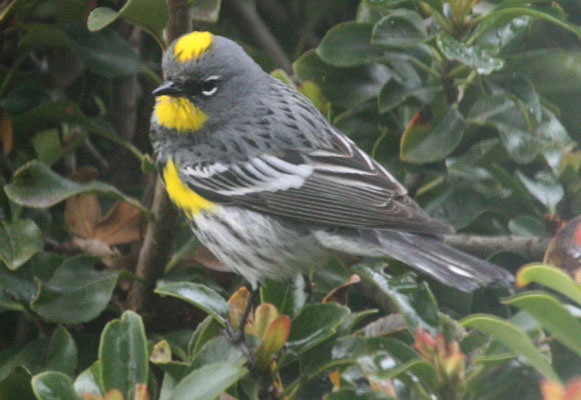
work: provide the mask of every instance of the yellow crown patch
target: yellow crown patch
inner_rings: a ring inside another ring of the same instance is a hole
[[[164,127],[177,130],[179,132],[192,132],[201,128],[208,117],[203,111],[187,99],[183,97],[175,97],[163,95],[157,97],[154,113],[158,123]]]
[[[174,58],[180,62],[185,62],[199,57],[207,51],[212,43],[213,39],[213,35],[209,32],[201,31],[195,31],[182,37],[175,43],[174,50]]]
[[[163,179],[165,183],[167,192],[170,198],[174,204],[184,211],[188,218],[195,216],[204,210],[212,210],[216,205],[198,194],[185,184],[182,181],[179,176],[178,170],[175,164],[171,159],[166,164],[163,170]]]

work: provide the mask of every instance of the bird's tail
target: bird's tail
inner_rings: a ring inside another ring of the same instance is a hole
[[[484,286],[507,286],[514,282],[513,275],[497,266],[452,247],[435,238],[411,233],[386,230],[361,230],[357,231],[351,230],[343,232],[317,232],[316,237],[324,247],[331,249],[356,255],[376,257],[391,257],[403,262],[447,285],[468,292]]]

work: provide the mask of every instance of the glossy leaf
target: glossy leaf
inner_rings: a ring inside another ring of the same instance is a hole
[[[409,275],[395,278],[384,272],[386,266],[383,262],[371,266],[363,264],[359,264],[353,267],[352,271],[360,275],[362,279],[366,280],[387,296],[395,303],[406,322],[409,331],[413,334],[418,327],[426,330],[432,334],[436,334],[440,329],[440,323],[436,304],[433,295],[425,283],[418,286]]]
[[[337,67],[352,67],[383,60],[385,50],[371,43],[371,37],[373,25],[365,23],[355,22],[346,22],[337,25],[328,31],[316,50],[317,55],[321,58],[322,61]]]
[[[474,69],[481,74],[488,75],[503,68],[504,66],[504,60],[495,57],[486,50],[476,46],[470,46],[458,41],[448,34],[442,33],[437,38],[438,47],[450,61],[457,61],[466,65]]]
[[[77,393],[81,395],[88,393],[98,395],[102,395],[100,384],[100,362],[96,361],[88,368],[82,372],[78,375],[74,382],[74,388]]]
[[[379,64],[374,64],[352,68],[336,67],[329,66],[322,61],[315,51],[309,51],[304,54],[293,64],[293,68],[296,75],[301,81],[311,80],[319,86],[327,98],[334,104],[346,107],[352,107],[366,101],[377,97],[383,84],[384,84],[393,73],[386,66]]]
[[[290,336],[289,335],[287,346],[298,354],[300,354],[317,345],[334,334],[339,326],[349,314],[349,308],[333,303],[327,303],[325,304],[312,304],[306,305],[292,322]]]
[[[76,343],[70,333],[63,326],[58,326],[49,340],[47,350],[46,358],[47,362],[46,369],[49,370],[62,372],[68,375],[73,375],[77,366],[78,351]]]
[[[422,17],[417,13],[413,11],[405,9],[399,9],[382,18],[373,28],[372,41],[374,44],[389,47],[407,47],[412,46],[425,39],[427,35]]]
[[[93,10],[89,16],[87,24],[89,30],[94,32],[104,28],[113,22],[118,18],[123,18],[147,32],[151,34],[160,44],[164,43],[162,34],[167,22],[169,15],[168,7],[166,2],[162,0],[128,0],[122,8],[117,12],[108,8],[103,7],[99,7]]]
[[[99,271],[94,268],[95,259],[81,256],[68,259],[57,269],[51,279],[46,282],[38,281],[39,288],[38,295],[31,304],[31,308],[46,320],[64,323],[79,323],[89,321],[95,318],[105,309],[109,302],[116,284],[118,273],[105,270]]]
[[[20,302],[28,304],[38,295],[38,284],[36,280],[48,281],[52,276],[54,272],[62,263],[62,258],[54,254],[41,252],[32,257],[28,262],[15,271],[11,271],[6,268],[0,267],[0,287]]]
[[[122,314],[121,319],[110,321],[105,327],[102,333],[99,349],[100,370],[102,386],[105,392],[114,389],[120,390],[124,395],[126,399],[133,399],[136,384],[147,384],[148,378],[148,356],[147,341],[142,320],[139,315],[131,311],[127,311]]]
[[[400,158],[405,161],[417,163],[427,163],[442,160],[452,152],[459,145],[463,135],[465,126],[463,117],[456,107],[448,107],[441,101],[436,101],[429,106],[425,106],[412,120],[406,128],[402,137],[400,147]]]
[[[517,286],[522,287],[526,286],[534,282],[548,287],[568,297],[581,306],[581,285],[575,283],[569,275],[563,271],[555,267],[542,264],[530,264],[521,268],[516,275],[516,282]]]
[[[147,214],[150,213],[139,202],[125,195],[114,187],[105,183],[96,181],[88,183],[80,183],[72,181],[61,176],[56,173],[39,161],[34,160],[25,164],[14,173],[13,181],[4,187],[6,194],[13,202],[26,207],[33,207],[44,208],[53,206],[69,197],[83,193],[92,192],[98,192],[127,202],[135,206]]]
[[[32,385],[35,395],[38,400],[80,400],[80,397],[75,392],[73,386],[73,382],[70,377],[60,372],[49,371],[37,375],[32,378]]]
[[[378,106],[378,111],[381,113],[389,112],[404,103],[411,101],[415,104],[422,105],[431,103],[441,88],[433,86],[410,88],[394,79],[391,79],[383,86],[379,95]]]
[[[308,289],[305,286],[305,281],[302,276],[298,276],[292,283],[281,281],[266,281],[260,288],[261,301],[264,303],[270,303],[274,304],[281,314],[293,317],[297,315],[305,304],[307,299],[306,293]]]
[[[578,336],[581,331],[581,323],[572,315],[570,311],[553,296],[547,293],[535,292],[524,292],[503,301],[506,303],[515,306],[524,311],[530,314],[542,324],[542,326],[550,332],[554,338],[558,340],[574,352],[581,356],[581,338]]]
[[[5,221],[0,224],[0,260],[11,270],[15,270],[24,264],[43,248],[43,240],[42,233],[36,224],[30,220],[19,220],[13,222]]]
[[[550,210],[555,210],[557,203],[564,197],[565,193],[562,186],[552,175],[545,173],[538,173],[534,180],[528,177],[518,170],[516,173],[519,180],[527,189],[532,196],[533,196]]]
[[[184,399],[193,400],[206,400],[213,399],[217,397],[246,374],[248,371],[239,365],[225,362],[210,364],[193,371],[178,384],[171,395],[170,400],[180,400]]]
[[[175,282],[163,285],[155,289],[155,292],[161,295],[167,295],[176,297],[193,305],[201,309],[211,315],[220,325],[225,326],[229,311],[229,307],[225,299],[212,289],[207,286],[190,282]]]
[[[491,315],[476,314],[466,317],[460,321],[460,325],[467,328],[476,329],[492,337],[502,343],[506,348],[511,350],[525,358],[532,366],[546,378],[559,381],[559,378],[549,363],[544,357],[539,349],[533,343],[529,337],[522,330],[511,324],[507,321]]]
[[[247,360],[246,356],[237,346],[232,343],[224,336],[217,336],[204,344],[193,360],[190,367],[188,368],[188,372],[195,368],[203,367],[203,366],[219,362],[226,362],[242,366]],[[247,337],[248,343],[252,343],[250,337]]]

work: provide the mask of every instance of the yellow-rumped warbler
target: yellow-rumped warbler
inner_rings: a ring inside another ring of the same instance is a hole
[[[488,284],[512,282],[513,276],[502,269],[442,243],[437,237],[454,231],[451,227],[430,217],[408,196],[405,188],[386,170],[329,123],[307,98],[294,89],[266,73],[234,41],[206,32],[193,32],[176,39],[166,51],[163,58],[164,83],[152,93],[157,96],[151,122],[151,138],[160,171],[170,198],[184,213],[197,237],[225,264],[248,280],[254,288],[265,278],[278,279],[290,278],[330,256],[341,252],[365,256],[396,258],[447,285],[466,291]]]

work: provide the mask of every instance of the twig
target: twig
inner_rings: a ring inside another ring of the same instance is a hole
[[[234,0],[229,3],[244,23],[244,26],[259,45],[263,49],[274,58],[281,68],[288,72],[292,72],[292,65],[287,55],[281,47],[277,40],[258,13],[255,6],[252,2],[244,0]]]
[[[516,236],[498,236],[492,237],[464,234],[457,234],[453,235],[446,235],[444,241],[452,246],[479,257],[485,257],[490,255],[499,251],[510,251],[522,254],[532,261],[538,260],[542,260],[545,250],[547,249],[550,238]]]
[[[145,283],[134,281],[128,295],[128,307],[134,310],[141,311],[148,305],[151,294],[151,290],[158,278],[162,276],[166,264],[168,260],[172,241],[175,233],[175,225],[177,221],[177,215],[168,198],[161,181],[154,176],[149,179],[156,179],[153,199],[151,209],[155,221],[148,223],[143,243],[139,253],[135,271],[135,275]],[[189,15],[186,0],[168,0],[168,6],[170,14],[168,25],[166,29],[168,43],[182,34],[189,31]]]

